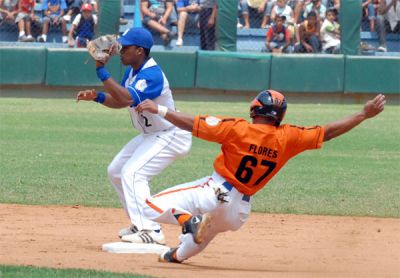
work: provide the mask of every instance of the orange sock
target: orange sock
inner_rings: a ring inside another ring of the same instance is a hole
[[[192,215],[188,214],[177,214],[175,215],[174,215],[177,220],[182,227],[184,223],[192,217]]]

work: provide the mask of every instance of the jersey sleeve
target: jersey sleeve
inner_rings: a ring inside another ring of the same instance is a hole
[[[270,42],[272,40],[273,32],[272,27],[270,27],[267,32],[266,37]]]
[[[134,101],[131,107],[135,107],[143,101],[147,99],[154,99],[161,95],[163,89],[164,83],[164,78],[161,69],[158,67],[152,67],[140,72],[139,72],[134,82],[127,88],[131,95]]]
[[[220,144],[229,140],[229,134],[232,128],[238,120],[234,118],[229,118],[209,116],[196,116],[194,122],[192,134],[197,137],[208,141],[215,142]]]
[[[81,19],[81,14],[77,14],[72,23],[72,25],[78,26],[79,23]]]
[[[291,157],[306,150],[317,149],[322,147],[324,136],[325,131],[324,127],[318,126],[309,127],[289,126],[288,134],[289,136],[288,145],[287,147],[291,149]]]
[[[291,33],[289,29],[287,28],[286,27],[285,33],[285,37],[286,41],[290,42],[291,38]]]

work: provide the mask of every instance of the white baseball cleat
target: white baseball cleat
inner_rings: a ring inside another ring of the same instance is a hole
[[[120,230],[118,234],[119,238],[122,238],[124,236],[133,234],[138,232],[138,228],[134,225],[132,224],[130,227],[124,228]]]
[[[139,243],[152,244],[158,244],[165,245],[166,241],[163,233],[160,229],[157,233],[157,231],[149,230],[143,230],[136,233],[123,236],[122,236],[121,240],[125,242]]]

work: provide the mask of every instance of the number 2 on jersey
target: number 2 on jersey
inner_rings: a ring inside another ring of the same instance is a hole
[[[258,161],[256,157],[247,155],[243,157],[235,174],[235,176],[240,182],[244,183],[248,183],[251,179],[253,175],[253,168],[257,167],[258,163]],[[261,160],[261,165],[267,167],[266,172],[261,176],[260,176],[254,184],[256,186],[272,172],[276,166],[275,162],[265,160]]]

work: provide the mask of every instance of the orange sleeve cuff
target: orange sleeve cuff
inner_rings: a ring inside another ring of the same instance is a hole
[[[321,148],[323,144],[324,140],[325,128],[326,127],[322,126],[320,128],[319,136],[318,134],[319,138],[318,139],[316,148]]]
[[[200,117],[198,114],[196,117],[195,115],[193,126],[192,135],[198,137],[199,129],[200,121]]]

